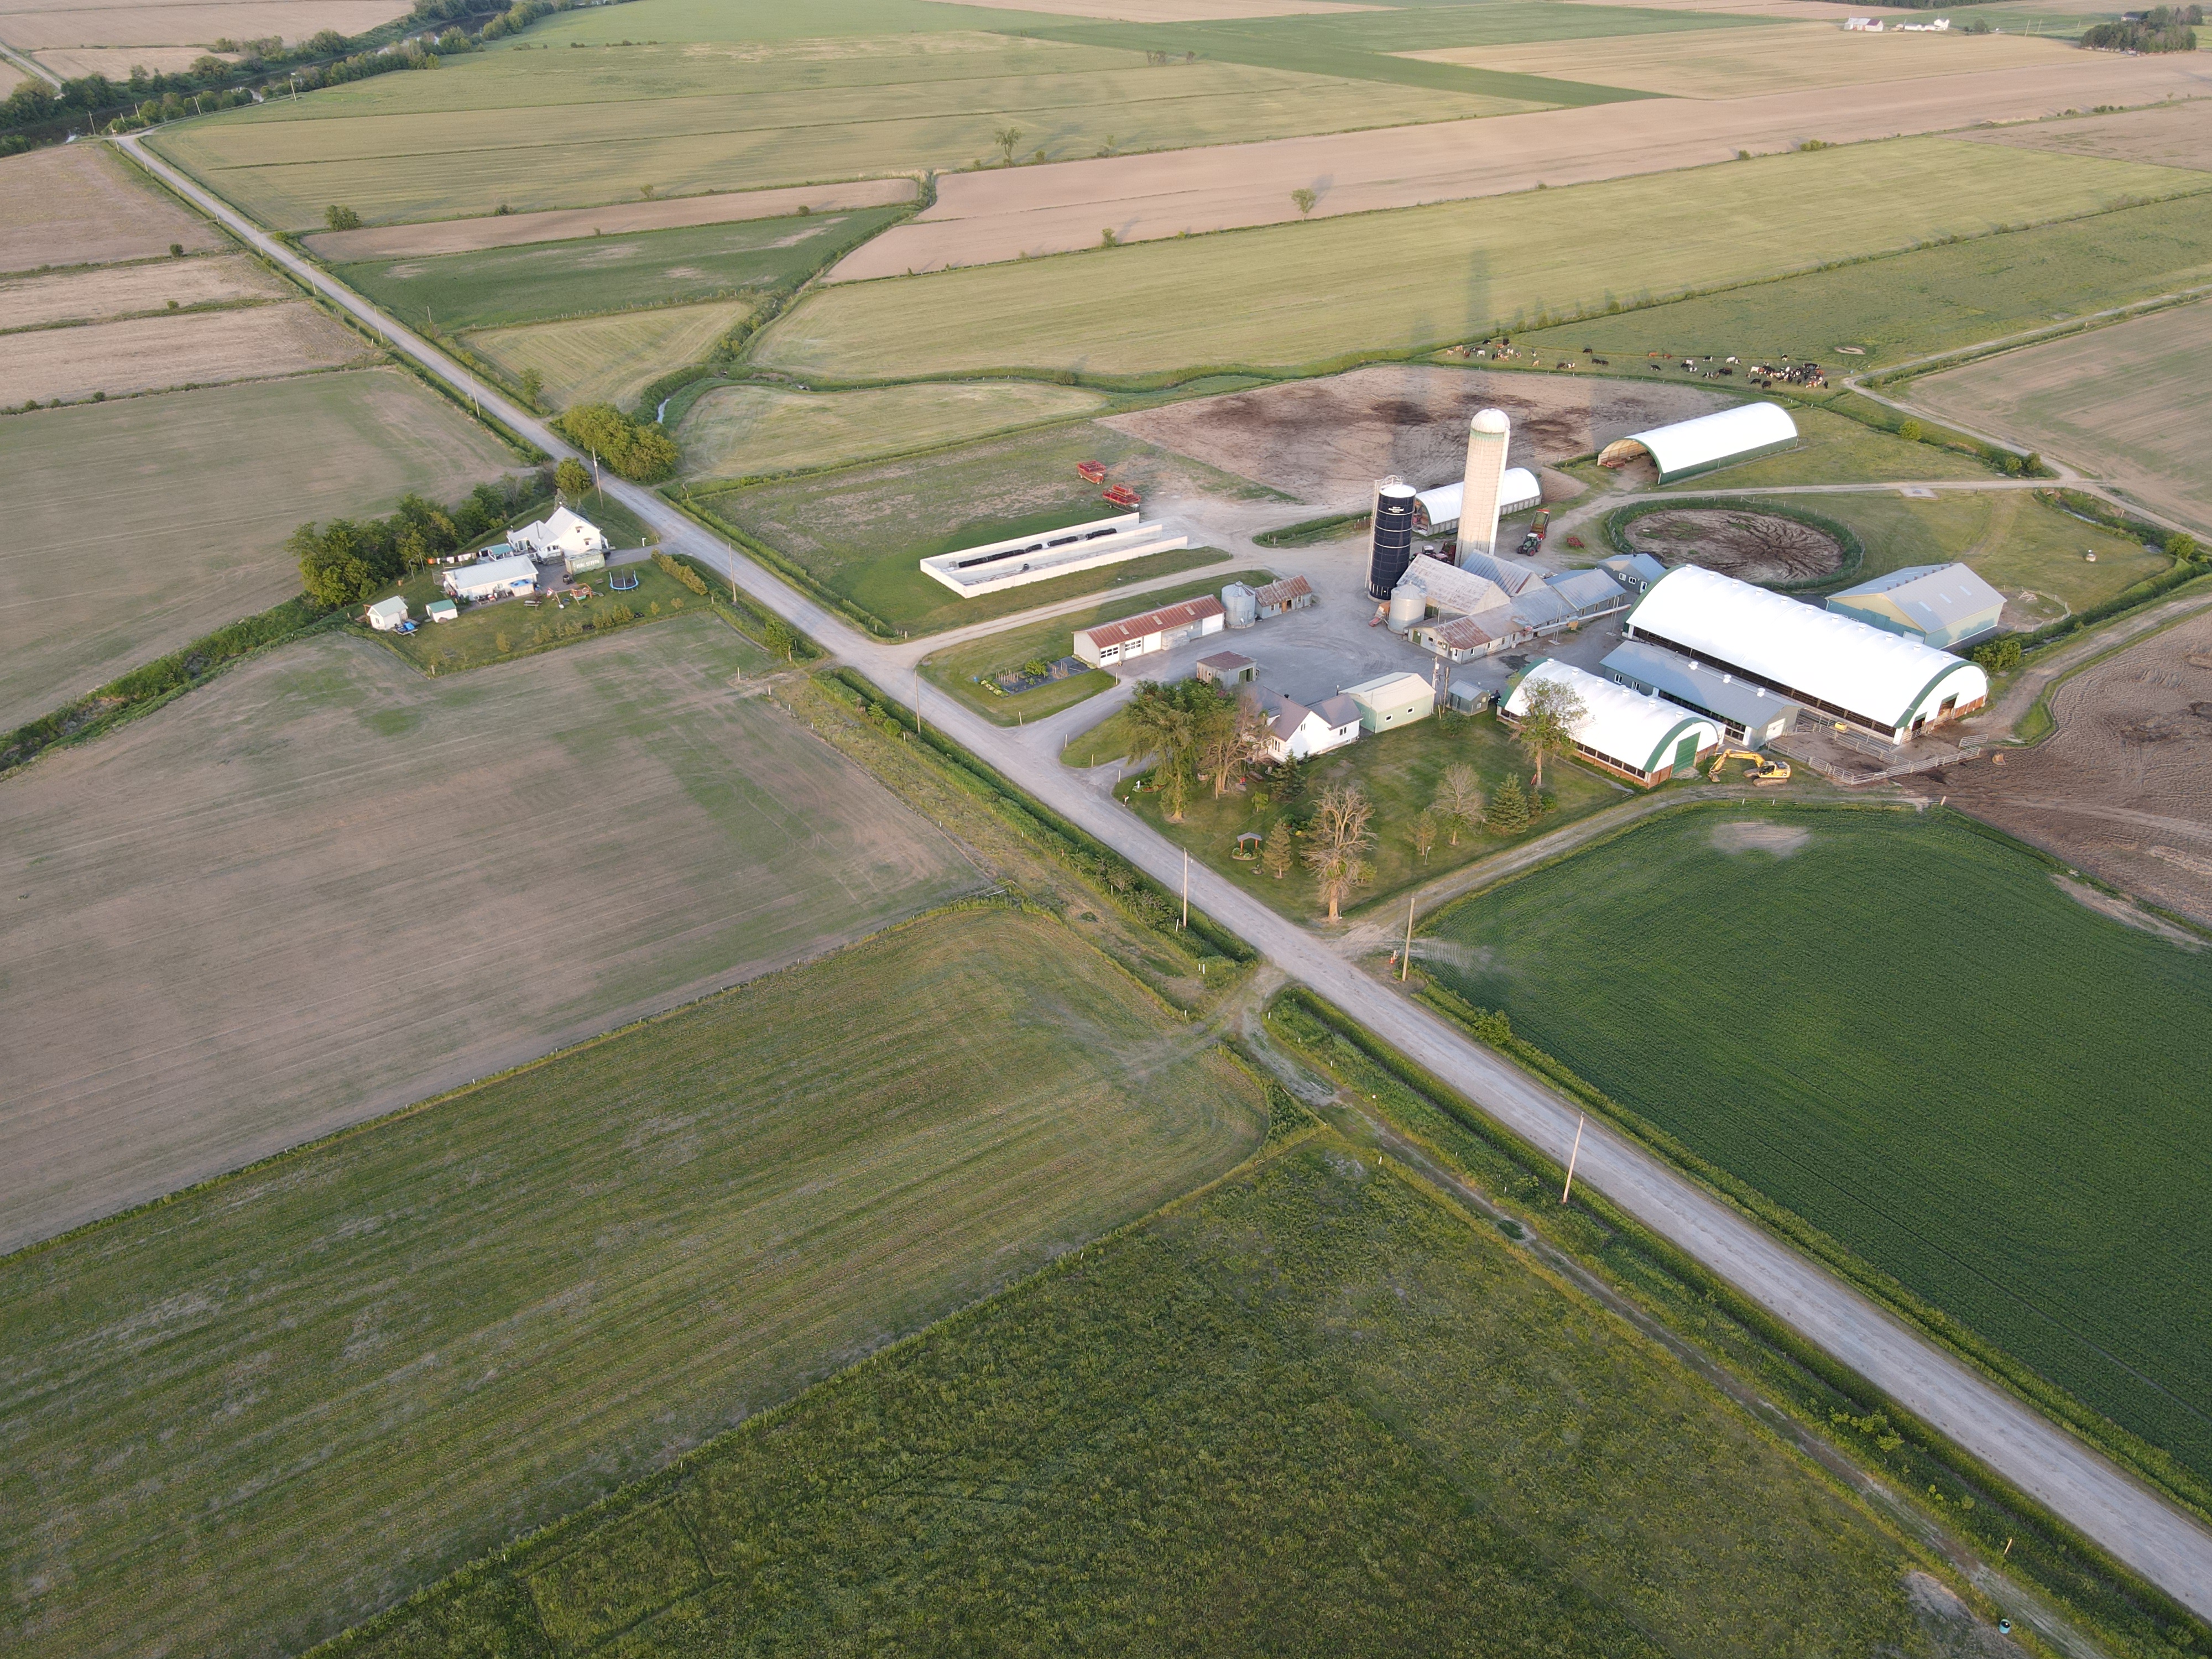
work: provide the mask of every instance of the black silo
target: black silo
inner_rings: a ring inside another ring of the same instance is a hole
[[[1394,477],[1378,483],[1375,500],[1367,587],[1370,598],[1386,600],[1410,565],[1413,556],[1416,490]]]

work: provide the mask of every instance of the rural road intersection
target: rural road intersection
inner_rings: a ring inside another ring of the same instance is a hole
[[[1583,1135],[1576,1176],[1692,1256],[2202,1617],[2212,1618],[2212,1533],[1976,1371],[1913,1332],[1751,1221],[1605,1126],[1592,1121]],[[1192,901],[1275,965],[1461,1091],[1512,1133],[1565,1163],[1580,1115],[1572,1104],[1340,956],[1329,944],[1200,865],[1190,867]],[[1055,760],[1039,757],[1019,736],[941,696],[930,700],[927,720],[1170,890],[1179,890],[1185,871],[1182,852]],[[649,489],[612,483],[606,486],[674,550],[727,571],[752,599],[804,631],[893,696],[911,695],[908,654],[873,641],[723,544]],[[555,456],[574,452],[548,428],[161,159],[129,137],[117,141],[149,173],[454,388]]]

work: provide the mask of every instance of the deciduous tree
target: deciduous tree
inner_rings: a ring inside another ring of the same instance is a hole
[[[556,484],[564,499],[571,502],[581,499],[592,488],[592,476],[589,469],[582,461],[572,457],[561,460],[556,470]]]
[[[1371,827],[1374,808],[1356,781],[1325,789],[1307,835],[1309,844],[1303,856],[1316,878],[1317,896],[1328,906],[1327,921],[1340,921],[1341,904],[1354,888],[1371,879],[1372,866],[1366,854],[1376,841]]]
[[[1438,836],[1438,814],[1434,809],[1425,809],[1413,821],[1410,835],[1418,857],[1425,860]]]
[[[1536,787],[1540,789],[1544,760],[1547,756],[1571,754],[1575,746],[1574,731],[1588,713],[1579,696],[1570,687],[1557,681],[1545,680],[1524,683],[1524,708],[1519,718],[1516,738],[1534,759]]]
[[[1470,764],[1455,762],[1446,766],[1430,810],[1447,825],[1450,845],[1455,846],[1462,829],[1471,830],[1482,811],[1484,801],[1477,774]]]

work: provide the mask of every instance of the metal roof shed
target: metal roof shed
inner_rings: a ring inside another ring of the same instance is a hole
[[[1632,641],[1607,655],[1601,665],[1606,677],[1643,694],[1661,696],[1717,721],[1729,740],[1757,750],[1793,727],[1799,706],[1779,694],[1720,669],[1704,665],[1647,642]]]
[[[1741,404],[1698,417],[1629,435],[1607,445],[1598,459],[1601,465],[1615,468],[1646,453],[1655,461],[1662,484],[1728,465],[1787,448],[1797,443],[1799,434],[1788,412],[1778,404],[1756,402]]]
[[[1539,660],[1518,678],[1500,713],[1512,724],[1527,713],[1531,688],[1545,683],[1560,684],[1573,691],[1584,710],[1572,728],[1578,755],[1648,787],[1663,781],[1677,771],[1692,771],[1702,757],[1720,746],[1723,736],[1715,722],[1662,698],[1643,696],[1568,664],[1549,658]]]
[[[1913,637],[1931,647],[1948,649],[1996,631],[2000,626],[2006,597],[1963,562],[1903,568],[1828,596],[1826,608],[1883,630]]]
[[[1359,725],[1367,732],[1378,732],[1419,721],[1434,714],[1436,699],[1432,683],[1419,675],[1400,672],[1346,688],[1341,695],[1358,707]]]

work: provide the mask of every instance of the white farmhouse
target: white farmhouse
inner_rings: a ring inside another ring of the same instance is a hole
[[[603,556],[610,546],[605,537],[596,526],[563,505],[548,518],[508,532],[507,544],[516,551],[544,561],[597,554]]]
[[[1338,694],[1310,708],[1267,688],[1259,689],[1259,702],[1270,718],[1262,743],[1269,756],[1277,762],[1303,760],[1355,741],[1360,733],[1361,709],[1349,696]]]

